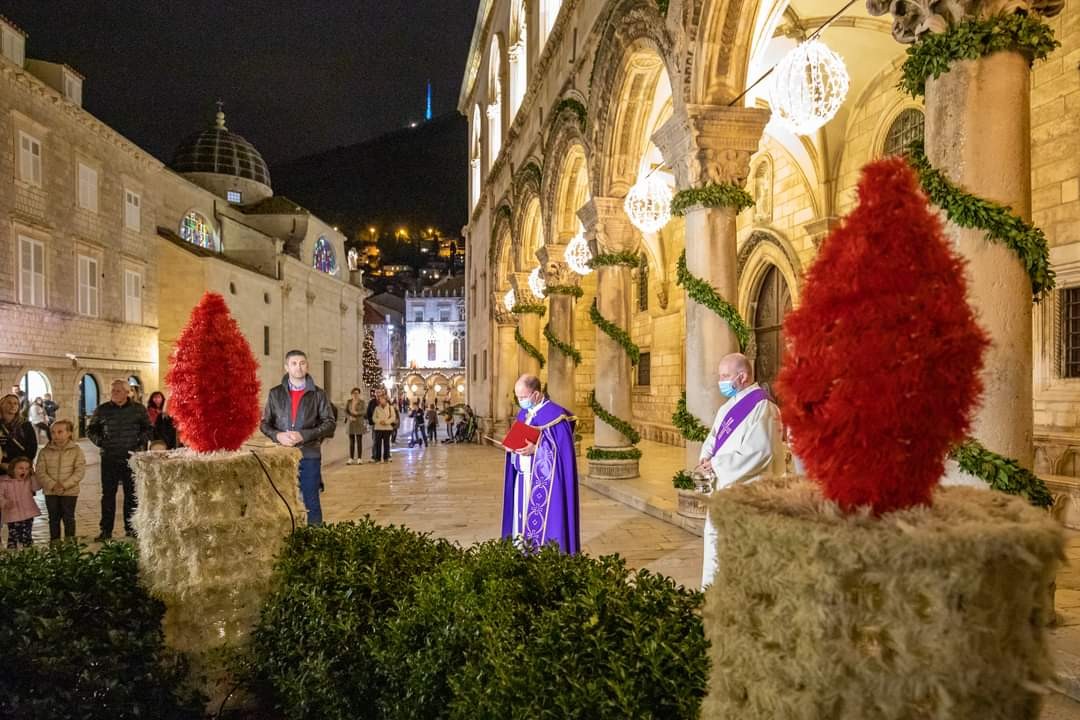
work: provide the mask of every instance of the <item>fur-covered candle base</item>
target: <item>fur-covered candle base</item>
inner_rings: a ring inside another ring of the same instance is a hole
[[[933,506],[900,511],[877,518],[864,514],[845,515],[824,499],[815,483],[800,481],[762,481],[714,493],[710,513],[718,534],[718,572],[706,595],[704,616],[712,663],[710,687],[703,718],[760,720],[1035,720],[1039,715],[1042,695],[1053,673],[1043,628],[1053,608],[1047,606],[1047,589],[1063,556],[1063,532],[1049,515],[1016,498],[1000,493],[958,487],[937,489]]]
[[[298,488],[297,477],[300,454],[296,449],[274,447],[256,449],[266,472],[251,451],[199,453],[188,450],[140,453],[131,459],[139,504],[133,521],[138,534],[141,574],[152,594],[166,602],[164,629],[166,644],[190,656],[194,672],[205,676],[200,683],[213,694],[214,677],[221,650],[242,645],[256,621],[268,589],[274,558],[295,524],[302,525],[306,517]]]

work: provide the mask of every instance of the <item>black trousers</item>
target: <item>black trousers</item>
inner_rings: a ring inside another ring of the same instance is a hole
[[[433,443],[437,442],[437,430],[438,426],[437,423],[430,423],[427,427],[429,441]]]
[[[423,445],[427,445],[427,438],[425,426],[422,422],[414,422],[410,444],[411,445],[422,443]]]
[[[389,461],[390,457],[390,438],[392,431],[386,430],[374,430],[374,435],[373,460],[377,462],[384,459]]]
[[[115,522],[116,495],[118,488],[122,486],[124,491],[123,510],[125,532],[130,535],[135,533],[131,522],[136,506],[134,482],[131,469],[126,459],[107,458],[103,457],[101,463],[101,478],[102,490],[100,530],[102,536],[111,537]]]
[[[26,520],[8,523],[8,538],[7,547],[10,549],[15,549],[19,547],[29,547],[33,544],[32,535],[33,518]]]
[[[59,540],[61,523],[63,523],[64,537],[71,538],[76,536],[76,529],[75,512],[78,496],[45,495],[45,500],[48,513],[51,540]]]
[[[350,434],[350,459],[358,460],[362,459],[363,449],[363,434]]]

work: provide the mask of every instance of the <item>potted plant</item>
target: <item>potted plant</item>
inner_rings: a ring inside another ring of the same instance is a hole
[[[801,304],[784,322],[789,349],[776,387],[808,478],[759,481],[713,493],[709,511],[718,534],[718,569],[703,611],[712,660],[710,691],[704,706],[704,718],[836,720],[907,720],[924,719],[1035,720],[1053,674],[1043,626],[1051,609],[1046,591],[1063,551],[1062,531],[1047,513],[1017,497],[972,487],[939,487],[947,452],[966,437],[982,387],[979,372],[988,340],[967,303],[963,262],[953,253],[904,159],[895,156],[865,167],[859,187],[859,206],[825,242],[806,279]]]
[[[711,483],[698,473],[692,473],[681,469],[672,479],[673,485],[677,492],[677,510],[678,514],[688,518],[699,519],[704,519],[706,514],[706,505],[711,487]]]

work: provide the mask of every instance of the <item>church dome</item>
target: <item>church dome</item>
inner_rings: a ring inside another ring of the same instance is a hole
[[[252,144],[238,134],[229,131],[225,125],[225,114],[219,110],[213,126],[191,136],[179,145],[175,151],[170,166],[175,171],[182,174],[205,173],[224,175],[251,181],[270,188],[270,176],[267,164]]]

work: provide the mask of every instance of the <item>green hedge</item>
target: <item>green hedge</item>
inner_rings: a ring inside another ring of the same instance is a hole
[[[646,571],[630,572],[619,557],[563,556],[552,547],[526,553],[505,540],[488,542],[463,550],[401,528],[384,528],[367,521],[300,530],[293,536],[276,570],[277,587],[264,610],[247,670],[257,694],[289,718],[489,719],[518,718],[697,718],[707,682],[706,642],[698,613],[702,596]]]
[[[184,688],[186,667],[164,648],[161,626],[164,607],[138,584],[137,556],[133,544],[109,543],[93,554],[73,542],[58,545],[0,554],[0,645],[4,655],[0,667],[0,717],[21,720],[39,719],[119,720],[145,718],[172,720],[201,717],[204,700]]]

